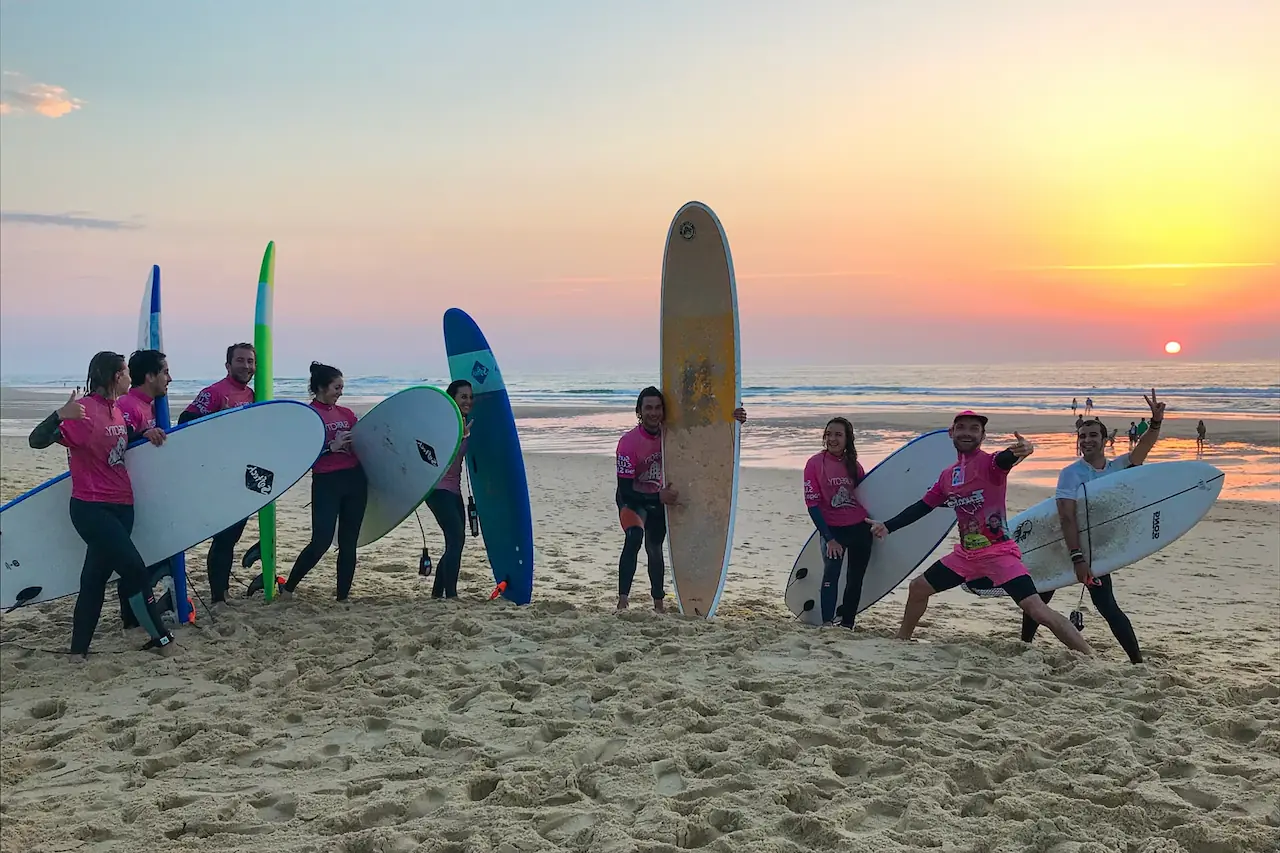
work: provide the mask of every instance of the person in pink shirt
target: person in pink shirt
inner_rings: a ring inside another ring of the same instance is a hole
[[[252,344],[242,342],[229,346],[226,352],[226,377],[203,389],[180,415],[178,421],[180,425],[224,410],[251,404],[254,400],[254,392],[250,384],[256,369],[256,350]],[[209,583],[213,603],[226,605],[235,545],[240,541],[247,518],[212,536],[206,564]]]
[[[665,398],[659,389],[650,385],[639,393],[635,409],[639,424],[621,437],[617,446],[616,459],[617,486],[615,498],[624,535],[624,543],[619,562],[617,610],[629,607],[629,598],[641,546],[645,548],[654,611],[664,612],[665,586],[665,566],[663,548],[667,531],[665,505],[676,503],[678,496],[676,489],[664,485],[662,454],[662,431],[665,420]],[[746,411],[739,406],[733,416],[742,424],[746,419]]]
[[[70,652],[74,658],[86,658],[100,617],[107,585],[113,572],[119,575],[119,584],[140,624],[151,637],[144,649],[164,649],[175,643],[172,634],[165,630],[153,598],[146,567],[131,538],[134,520],[133,491],[124,457],[130,441],[130,430],[116,402],[129,388],[129,373],[123,355],[107,351],[97,353],[90,362],[85,385],[87,395],[78,399],[73,391],[65,405],[38,426],[28,441],[34,447],[45,447],[55,442],[67,448],[71,485],[69,511],[72,524],[86,544],[86,555],[74,611]],[[164,433],[150,439],[157,445],[164,444]]]
[[[466,453],[473,399],[473,386],[466,380],[454,380],[445,390],[456,402],[464,420],[463,439],[452,463],[425,502],[440,526],[445,542],[445,550],[438,564],[433,583],[432,598],[457,598],[457,585],[466,533],[467,512],[461,493],[461,471]],[[430,569],[420,568],[423,577]]]
[[[956,513],[961,538],[951,554],[946,555],[910,583],[906,607],[898,638],[910,639],[932,595],[981,578],[988,578],[993,585],[1002,587],[1027,616],[1050,628],[1063,644],[1076,651],[1092,655],[1092,649],[1068,619],[1049,607],[1036,593],[1035,584],[1021,560],[1021,551],[1006,529],[1006,492],[1008,475],[1015,465],[1034,452],[1034,445],[1015,432],[1016,443],[994,455],[981,450],[988,418],[967,410],[955,416],[949,432],[958,455],[957,462],[946,469],[922,499],[886,522],[871,521],[873,534],[879,539],[924,517],[935,508],[945,506]]]
[[[297,558],[282,589],[291,595],[332,545],[336,528],[338,545],[336,597],[339,602],[348,600],[356,568],[356,547],[367,504],[368,493],[366,476],[353,447],[351,434],[358,418],[351,409],[337,404],[344,391],[344,376],[337,368],[313,361],[310,366],[309,390],[313,397],[310,405],[319,413],[325,425],[327,439],[323,451],[312,467],[311,492],[312,537]]]
[[[139,350],[130,355],[128,365],[131,386],[129,392],[119,398],[116,403],[129,428],[131,436],[137,435],[157,443],[163,442],[164,431],[158,428],[155,413],[155,400],[165,395],[171,379],[165,354],[156,350]],[[122,624],[127,629],[140,627],[123,588],[118,587]],[[153,587],[156,582],[171,570],[167,559],[148,568],[148,575]]]
[[[853,629],[866,570],[870,559],[873,539],[866,509],[858,502],[856,490],[866,474],[858,460],[852,425],[846,418],[837,417],[830,420],[823,431],[824,450],[807,460],[803,474],[803,490],[806,507],[823,544],[824,570],[820,601],[823,624],[832,625],[838,615],[840,627]],[[848,577],[843,601],[836,607],[840,576],[846,554],[848,558]]]

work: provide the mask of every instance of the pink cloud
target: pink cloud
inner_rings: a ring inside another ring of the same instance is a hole
[[[30,81],[23,75],[17,72],[5,71],[3,75],[3,84],[0,88],[0,115],[19,115],[27,113],[34,113],[50,118],[59,118],[81,108],[83,104],[82,100],[70,96],[65,88],[50,84]]]

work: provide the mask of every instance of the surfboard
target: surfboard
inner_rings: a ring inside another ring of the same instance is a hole
[[[256,352],[256,367],[253,381],[255,402],[271,401],[274,396],[273,335],[274,263],[275,259],[274,242],[270,241],[267,246],[261,263],[255,310],[254,344]],[[274,577],[276,573],[276,516],[274,502],[269,502],[258,512],[259,530],[258,546],[264,578]],[[276,591],[275,584],[267,583],[264,588],[264,601],[271,602]]]
[[[135,522],[132,538],[144,562],[150,566],[199,543],[262,508],[304,476],[322,450],[325,437],[324,423],[312,407],[293,401],[273,401],[228,410],[174,427],[160,448],[145,441],[136,442],[126,451],[125,462],[134,489]],[[43,602],[78,593],[86,546],[71,524],[68,508],[72,486],[68,472],[0,506],[0,608]]]
[[[897,450],[870,470],[856,491],[857,500],[867,509],[871,519],[885,521],[921,499],[946,468],[956,461],[956,451],[947,430],[937,430],[918,437]],[[886,538],[874,541],[857,611],[861,613],[891,593],[942,543],[956,523],[954,511],[940,509]],[[823,577],[823,544],[815,529],[794,564],[785,589],[784,598],[789,609],[805,624],[821,625],[820,593]],[[838,621],[847,582],[847,556],[844,561],[838,586],[836,617]]]
[[[525,467],[509,396],[495,357],[483,333],[473,319],[459,308],[450,308],[443,316],[444,341],[452,380],[465,379],[472,384],[474,398],[465,464],[474,494],[481,532],[496,584],[508,583],[502,595],[520,606],[531,602],[534,565],[532,518]]]
[[[461,443],[463,427],[462,417],[454,400],[438,387],[414,386],[385,398],[357,420],[352,433],[352,445],[368,480],[368,500],[357,545],[361,547],[377,541],[403,522],[434,488],[452,463]]]
[[[661,379],[665,402],[663,441],[664,482],[678,493],[678,502],[666,508],[672,583],[681,613],[710,619],[718,607],[725,585],[732,546],[739,467],[739,425],[732,415],[741,397],[739,327],[735,276],[728,242],[718,217],[705,205],[696,201],[685,204],[674,216],[668,231],[663,262],[661,298]]]
[[[1140,465],[1085,483],[1077,491],[1077,521],[1080,532],[1080,547],[1089,558],[1093,576],[1102,577],[1156,553],[1191,530],[1215,503],[1224,485],[1225,474],[1213,465],[1200,461],[1174,461]],[[1062,533],[1055,499],[1050,497],[1011,519],[1008,525],[1023,554],[1023,561],[1041,593],[1078,583]],[[1008,593],[985,580],[963,585],[967,592],[985,596],[1000,596]]]
[[[161,274],[159,265],[154,264],[145,284],[140,313],[137,346],[139,350],[152,349],[163,352],[163,339],[161,317]],[[184,553],[180,552],[169,558],[169,575],[177,620],[181,624],[194,623],[194,612],[187,588],[187,579]],[[167,395],[154,400],[154,408],[157,426],[167,432],[171,426],[171,417]]]

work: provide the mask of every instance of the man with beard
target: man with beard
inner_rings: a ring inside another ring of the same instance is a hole
[[[1070,554],[1077,580],[1087,588],[1094,607],[1107,623],[1116,639],[1134,664],[1143,663],[1141,651],[1130,621],[1116,601],[1110,574],[1094,579],[1088,557],[1081,549],[1077,513],[1077,494],[1081,485],[1143,463],[1159,437],[1165,407],[1153,388],[1150,397],[1143,395],[1152,413],[1148,429],[1130,452],[1108,460],[1105,451],[1107,428],[1097,419],[1086,420],[1078,432],[1078,449],[1083,457],[1065,468],[1060,474],[1055,495],[1064,540]],[[1024,642],[1032,643],[1038,624],[1024,613],[1021,637]],[[1047,605],[1053,595],[1053,590],[1039,595]]]
[[[663,549],[666,533],[665,505],[674,504],[678,498],[677,490],[663,486],[662,430],[665,419],[665,398],[659,389],[650,385],[639,393],[635,410],[640,423],[621,437],[617,447],[617,482],[616,501],[625,538],[619,563],[618,610],[627,609],[641,544],[645,547],[654,611],[664,612],[665,586],[665,566]],[[740,407],[734,411],[734,417],[740,424],[746,421],[745,411]]]
[[[179,425],[225,410],[254,403],[254,391],[249,385],[256,370],[256,350],[252,344],[242,342],[231,345],[226,352],[226,377],[201,391],[179,417]],[[244,519],[212,537],[206,564],[213,604],[226,604],[235,545],[239,542],[248,519]]]
[[[1015,431],[1016,443],[994,455],[981,450],[988,418],[967,410],[955,416],[949,432],[958,455],[957,462],[946,469],[922,499],[886,522],[872,522],[872,533],[879,539],[924,517],[934,509],[944,505],[956,513],[961,540],[952,551],[912,581],[898,639],[910,639],[932,595],[983,577],[1003,588],[1024,613],[1038,623],[1047,625],[1064,645],[1076,651],[1091,655],[1091,648],[1068,619],[1050,608],[1036,593],[1035,584],[1021,560],[1021,551],[1005,529],[1007,476],[1014,466],[1034,452],[1034,446]]]

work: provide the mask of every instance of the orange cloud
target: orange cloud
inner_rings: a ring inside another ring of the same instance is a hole
[[[83,104],[82,100],[70,96],[65,88],[50,84],[28,81],[23,74],[6,70],[3,74],[3,84],[0,88],[0,115],[18,115],[28,113],[34,113],[50,118],[59,118],[81,108]]]

